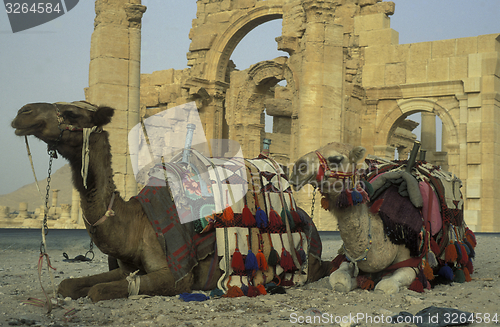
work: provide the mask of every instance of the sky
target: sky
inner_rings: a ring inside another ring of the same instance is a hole
[[[10,123],[22,105],[33,102],[51,102],[84,100],[84,88],[88,86],[88,70],[90,59],[90,42],[95,14],[93,0],[80,0],[76,7],[59,18],[39,26],[13,34],[6,13],[0,5],[0,81],[0,173],[0,194],[6,194],[34,181],[23,138],[15,136]],[[500,33],[500,0],[393,0],[396,4],[396,12],[391,18],[391,27],[399,32],[400,44],[476,36],[485,34]],[[143,17],[142,33],[141,72],[146,73],[170,68],[183,69],[187,67],[186,55],[190,42],[188,35],[197,9],[196,0],[142,0],[148,8]],[[287,54],[276,49],[275,37],[281,35],[281,20],[275,20],[257,27],[246,36],[236,48],[231,58],[240,70],[248,68],[252,64]],[[45,144],[30,136],[30,145],[38,180],[47,178],[48,160]],[[53,171],[67,163],[62,159],[54,160]]]

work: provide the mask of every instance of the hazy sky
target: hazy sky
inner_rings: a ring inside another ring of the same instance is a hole
[[[2,102],[0,109],[0,194],[9,193],[33,181],[30,165],[27,157],[23,138],[15,136],[10,124],[18,109],[29,102],[50,102],[83,100],[84,94],[83,89],[88,86],[88,74],[90,43],[94,17],[94,0],[80,0],[79,4],[68,13],[50,22],[31,29],[13,34],[9,24],[7,14],[1,9],[0,14],[0,98]],[[500,0],[394,0],[396,7],[395,15],[391,16],[391,27],[399,32],[400,44],[500,33]],[[142,33],[142,58],[141,69],[143,73],[170,68],[181,69],[186,68],[186,56],[190,42],[188,36],[192,21],[196,16],[196,0],[142,0],[148,9],[144,15]],[[268,59],[286,54],[276,50],[275,38],[281,34],[281,19],[260,26],[248,34],[234,51],[232,58],[239,69],[247,69],[251,64]],[[48,165],[45,144],[31,137],[30,143],[38,179],[45,178]],[[66,163],[62,158],[54,162],[54,171]]]

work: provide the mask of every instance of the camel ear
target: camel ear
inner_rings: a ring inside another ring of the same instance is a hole
[[[355,147],[354,147],[349,154],[349,158],[350,162],[355,163],[357,163],[363,159],[365,155],[366,151],[367,150],[363,147],[359,146]]]
[[[96,111],[93,117],[93,122],[96,126],[100,127],[109,123],[114,113],[114,109],[109,107],[99,107]]]

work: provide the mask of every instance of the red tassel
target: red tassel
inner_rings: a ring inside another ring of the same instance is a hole
[[[231,266],[236,273],[239,274],[244,272],[245,271],[245,267],[244,262],[242,255],[239,250],[238,245],[238,240],[237,233],[235,233],[236,243],[236,247],[231,260]]]
[[[470,275],[469,271],[466,266],[465,268],[464,266],[463,271],[465,276],[465,280],[466,282],[470,282],[472,279]]]
[[[466,238],[469,243],[475,248],[477,244],[476,238],[474,233],[468,228],[466,230]]]
[[[291,272],[295,270],[296,268],[294,264],[293,259],[290,253],[283,247],[280,261],[280,265],[286,273],[287,272]]]
[[[282,223],[281,218],[277,212],[272,208],[270,209],[269,220],[269,227],[272,228],[278,228],[282,226]]]
[[[445,250],[445,258],[446,262],[450,262],[451,263],[456,262],[457,258],[457,254],[455,245],[451,242],[448,244]]]
[[[243,226],[248,227],[254,227],[256,226],[256,222],[255,218],[246,204],[245,205],[242,211],[242,222]]]
[[[473,265],[471,260],[467,260],[469,261],[465,264],[465,266],[470,274],[472,274],[474,271]]]
[[[253,286],[250,285],[248,291],[247,296],[250,297],[255,297],[259,295],[260,295],[259,289],[257,287]]]
[[[265,286],[260,284],[261,285],[257,285],[258,291],[259,289],[260,294],[265,295],[267,294],[267,292],[265,288]]]
[[[242,290],[237,286],[231,286],[226,293],[226,294],[223,295],[223,297],[230,297],[228,298],[240,297],[244,296],[244,294]]]
[[[461,251],[462,255],[460,259],[459,257],[459,261],[461,264],[465,264],[467,263],[469,259],[465,248],[464,244],[460,243],[459,244]]]
[[[424,288],[422,283],[417,277],[412,283],[409,288],[409,289],[414,291],[417,292],[422,293],[424,292]]]
[[[300,226],[302,225],[302,220],[301,220],[299,215],[292,207],[291,214],[292,212],[292,217],[295,224],[295,226],[299,227]]]
[[[232,208],[230,207],[232,206],[227,205],[222,215],[222,219],[226,225],[232,225],[234,221],[234,213]]]
[[[267,271],[268,269],[268,265],[265,256],[262,251],[263,250],[259,249],[257,254],[256,255],[257,262],[260,270],[263,271]]]

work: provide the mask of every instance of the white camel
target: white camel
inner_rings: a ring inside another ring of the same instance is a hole
[[[389,267],[407,260],[411,258],[409,249],[403,244],[397,245],[392,243],[385,234],[383,223],[379,215],[371,212],[366,203],[362,203],[344,208],[339,208],[332,204],[336,202],[342,191],[347,185],[346,181],[352,181],[351,175],[355,174],[355,169],[365,156],[366,149],[360,146],[352,148],[346,145],[337,143],[331,143],[315,151],[308,153],[295,162],[290,182],[296,190],[300,190],[303,186],[310,184],[317,187],[329,204],[328,209],[338,220],[338,228],[344,244],[344,253],[350,262],[343,262],[338,269],[330,275],[330,283],[335,291],[349,292],[357,287],[356,277],[359,270],[368,273],[375,273],[383,271]],[[375,290],[390,294],[398,292],[402,288],[408,287],[416,277],[416,270],[410,267],[400,267],[392,273],[385,276],[376,284]]]

